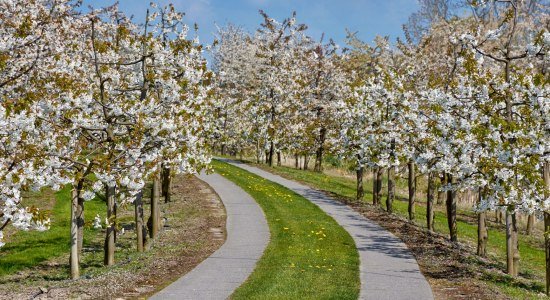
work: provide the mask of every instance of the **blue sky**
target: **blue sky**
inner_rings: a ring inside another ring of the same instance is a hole
[[[216,24],[222,26],[228,22],[242,26],[251,32],[263,21],[257,10],[262,9],[275,19],[281,20],[291,15],[292,11],[297,11],[297,22],[307,24],[309,28],[309,35],[318,39],[323,32],[327,38],[333,38],[340,46],[345,46],[346,28],[358,32],[358,36],[365,41],[371,42],[376,35],[388,35],[394,38],[402,35],[402,24],[406,22],[408,16],[418,8],[417,0],[171,0],[155,1],[160,4],[172,3],[181,11],[186,12],[186,24],[198,23],[199,27],[199,35],[202,43],[211,43],[214,38],[213,34],[216,30]],[[134,15],[139,23],[143,18],[151,0],[119,0],[120,8],[129,15]],[[116,0],[84,0],[84,6],[91,5],[97,7],[113,4]]]

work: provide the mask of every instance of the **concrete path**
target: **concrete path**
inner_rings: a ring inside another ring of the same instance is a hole
[[[205,260],[194,269],[150,298],[155,300],[174,299],[226,299],[245,281],[255,268],[256,263],[262,255],[269,241],[270,235],[268,226],[263,212],[255,200],[236,185],[218,174],[206,175],[200,174],[199,178],[209,184],[219,195],[225,207],[227,216],[227,239],[223,246]]]
[[[361,282],[360,299],[392,300],[419,299],[433,299],[431,287],[420,271],[417,263],[414,257],[403,242],[398,238],[383,228],[363,216],[349,207],[319,191],[251,166],[231,160],[222,160],[286,187],[290,189],[311,201],[332,217],[344,228],[348,231],[354,240],[360,256],[360,278]]]

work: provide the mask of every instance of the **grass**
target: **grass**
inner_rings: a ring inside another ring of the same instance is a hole
[[[236,299],[357,299],[359,294],[359,259],[354,242],[348,233],[318,207],[299,195],[285,188],[239,168],[214,160],[213,165],[216,171],[238,185],[255,199],[264,211],[271,233],[271,240],[252,274],[244,284],[236,290],[231,298]]]
[[[356,195],[356,184],[355,180],[341,176],[331,175],[309,171],[299,170],[288,167],[274,167],[270,170],[285,177],[305,183],[315,188],[326,191],[335,195],[338,197],[353,201]],[[520,266],[520,274],[527,278],[541,280],[543,280],[545,273],[545,254],[543,250],[537,242],[533,242],[533,237],[520,235],[519,240],[520,253],[521,257]],[[505,232],[494,228],[489,229],[488,251],[497,261],[502,262],[501,268],[504,269],[506,253]],[[473,224],[459,217],[457,224],[459,237],[459,241],[472,245],[476,245],[477,241],[477,224]],[[435,214],[435,231],[447,235],[449,234],[447,223],[446,215],[442,209]],[[425,206],[416,205],[416,217],[415,222],[418,226],[426,228],[426,215]],[[408,203],[405,201],[394,201],[394,212],[403,217],[408,217]],[[499,282],[495,282],[500,287],[507,287],[503,290],[508,294],[513,296],[523,293],[515,287],[511,287],[505,283]],[[372,180],[364,180],[365,194],[365,199],[371,199],[372,195]],[[544,286],[542,282],[539,284],[533,284],[522,288],[533,292],[543,292]],[[398,198],[406,199],[407,195],[397,194]],[[385,208],[385,196],[382,201]],[[398,187],[404,183],[398,183]]]
[[[50,229],[44,232],[32,231],[18,231],[11,237],[4,247],[0,248],[0,277],[6,275],[12,274],[23,269],[33,267],[52,258],[60,256],[69,252],[70,233],[70,187],[67,187],[55,193],[55,199],[45,199],[44,193],[33,193],[28,200],[38,205],[42,201],[55,201],[50,216],[52,223]],[[85,203],[85,219],[89,222],[98,214],[105,215],[104,203],[97,198]],[[97,231],[92,228],[85,230],[84,243],[86,244]]]

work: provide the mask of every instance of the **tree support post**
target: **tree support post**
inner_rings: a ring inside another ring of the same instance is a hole
[[[143,192],[141,191],[136,195],[136,199],[134,200],[135,212],[135,228],[136,232],[137,252],[144,252],[145,232],[144,220],[143,197]]]
[[[70,232],[71,236],[70,253],[70,269],[71,279],[78,279],[79,277],[78,240],[78,220],[77,216],[78,204],[78,193],[75,186],[71,194],[71,221]]]
[[[104,248],[104,265],[109,266],[114,265],[115,243],[116,220],[115,207],[115,187],[107,185],[106,188],[107,210],[107,215],[108,225],[106,229],[106,234]]]
[[[409,220],[412,221],[415,219],[415,203],[416,185],[415,170],[415,166],[413,161],[409,161],[408,166],[408,190],[409,194],[408,201],[408,208]]]

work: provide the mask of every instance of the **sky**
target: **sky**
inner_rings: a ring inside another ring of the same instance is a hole
[[[389,36],[393,39],[403,36],[402,31],[402,26],[407,20],[410,14],[417,10],[418,6],[417,0],[171,0],[154,1],[161,5],[173,3],[178,10],[186,13],[185,22],[190,25],[197,23],[199,27],[199,37],[202,43],[212,43],[217,26],[223,27],[227,23],[239,25],[251,32],[258,28],[262,20],[257,10],[262,9],[273,18],[281,20],[290,16],[294,10],[297,14],[297,22],[308,25],[308,34],[318,40],[324,32],[326,40],[331,37],[338,45],[345,47],[346,29],[357,33],[359,38],[368,42],[372,41],[376,35]],[[140,23],[151,0],[119,0],[119,8],[128,15],[134,15],[136,22]],[[97,8],[113,4],[116,0],[84,0],[84,6],[90,5]]]

